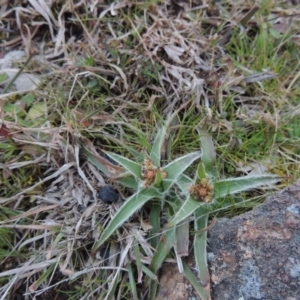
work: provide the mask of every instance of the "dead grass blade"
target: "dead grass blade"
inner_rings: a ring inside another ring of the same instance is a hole
[[[24,190],[11,197],[7,198],[0,198],[0,202],[1,204],[10,202],[11,201],[16,199],[24,194],[29,192],[33,190],[40,185],[52,179],[57,177],[62,173],[69,169],[70,168],[75,164],[73,163],[68,163],[64,165],[60,168],[60,169],[51,175],[45,178],[39,182]]]

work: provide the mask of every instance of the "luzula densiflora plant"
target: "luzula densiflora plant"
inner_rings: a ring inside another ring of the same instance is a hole
[[[156,248],[148,269],[155,274],[161,266],[166,257],[171,254],[175,255],[180,272],[184,273],[202,299],[210,299],[210,278],[207,265],[206,251],[207,227],[208,219],[214,203],[220,198],[250,189],[272,184],[278,181],[278,176],[272,175],[248,176],[218,180],[216,165],[216,154],[211,136],[200,127],[196,128],[199,140],[199,151],[186,154],[162,165],[162,150],[165,146],[166,140],[170,140],[170,126],[177,116],[175,112],[159,129],[154,140],[150,153],[145,153],[138,161],[110,152],[104,152],[122,167],[122,172],[115,179],[118,183],[135,191],[131,196],[127,198],[102,232],[99,239],[95,243],[93,248],[94,252],[104,243],[113,236],[117,230],[148,202],[152,201],[149,214],[149,221],[152,227],[151,234],[151,246]],[[197,279],[181,257],[188,255],[187,249],[189,242],[189,225],[192,220],[194,224],[194,252],[198,277]],[[147,275],[143,285],[149,287],[149,299],[154,299],[157,288],[157,281]],[[84,149],[85,154],[94,164],[108,176],[111,175],[101,162],[93,160],[92,156]],[[187,168],[191,171],[190,166],[194,166],[197,160],[198,164],[195,169],[193,178],[186,174]],[[168,219],[167,224],[161,225],[161,214],[167,215]],[[157,238],[160,233],[161,237]]]

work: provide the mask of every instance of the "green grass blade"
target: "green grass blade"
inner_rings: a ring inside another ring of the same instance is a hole
[[[119,285],[121,281],[121,275],[119,272],[117,276],[111,283],[110,281],[108,285],[109,287],[109,291],[105,298],[103,299],[108,300],[115,300],[115,295],[117,288]]]
[[[152,280],[150,284],[149,299],[150,300],[155,300],[156,298],[157,290],[158,286],[158,282],[154,280]]]
[[[139,184],[135,177],[128,173],[126,174],[124,169],[119,166],[115,166],[105,159],[100,157],[97,157],[91,153],[83,147],[81,150],[82,152],[93,165],[99,170],[109,177],[114,176],[119,183],[125,186],[130,188],[137,189]],[[122,176],[119,179],[118,176]]]
[[[175,228],[172,228],[168,230],[161,236],[160,241],[151,261],[149,268],[155,275],[161,266],[166,257],[169,253],[175,242]],[[155,284],[156,281],[151,280],[151,282],[150,283],[150,278],[149,276],[145,282],[146,287],[150,284],[150,295],[155,295],[157,286]]]
[[[142,274],[142,270],[141,255],[139,247],[139,244],[137,240],[135,240],[134,249],[135,259],[134,263],[135,262],[137,270],[137,275],[138,279],[137,282],[140,283],[141,283]]]
[[[207,173],[204,165],[203,162],[200,162],[198,165],[195,181],[196,182],[200,181],[198,180],[200,179],[207,178],[207,174],[205,173]]]
[[[6,86],[2,92],[2,94],[5,94],[12,86],[17,79],[22,73],[26,68],[32,59],[35,55],[32,53],[21,68],[19,70],[11,80],[7,86]]]
[[[156,281],[157,281],[157,275],[155,274],[148,268],[143,264],[142,265],[142,269],[143,273],[144,273],[153,280]]]
[[[55,269],[56,264],[54,264],[50,265],[47,269],[34,284],[32,287],[34,290],[38,289],[38,288],[46,279],[50,277],[51,273],[53,273],[54,267]]]
[[[105,151],[106,156],[107,155],[119,164],[126,170],[136,177],[142,179],[141,174],[142,176],[142,166],[139,164],[127,158],[117,154],[111,152]]]
[[[192,215],[197,208],[204,204],[202,204],[196,201],[190,196],[189,195],[186,201],[185,201],[179,210],[175,215],[171,221],[167,224],[167,228],[170,228],[176,226],[178,223]]]
[[[159,169],[157,169],[156,172],[155,180],[154,182],[154,186],[157,188],[161,188],[163,179],[164,179],[163,176],[162,171]]]
[[[186,168],[190,166],[195,160],[200,158],[202,154],[198,151],[196,151],[180,157],[174,160],[165,167],[164,168],[164,172],[165,170],[168,174],[167,178],[174,181],[176,179],[186,170]]]
[[[201,300],[210,300],[210,297],[205,290],[198,281],[197,279],[191,271],[185,262],[183,262],[183,270],[185,275],[196,291],[201,298]]]
[[[164,125],[159,129],[154,141],[153,146],[150,153],[150,158],[154,165],[156,166],[160,166],[161,156],[161,152],[162,146],[164,142],[166,135],[167,130],[166,125]]]
[[[201,158],[201,152],[197,151],[196,151],[180,157],[176,159],[170,163],[165,167],[164,166],[164,171],[168,174],[166,179],[163,181],[163,185],[164,189],[165,190],[169,189],[171,185],[173,185],[181,174],[197,159]]]
[[[169,129],[171,123],[173,122],[175,117],[177,117],[177,112],[173,113],[165,123],[158,131],[154,140],[152,148],[150,154],[150,158],[154,165],[156,166],[160,166],[161,164],[161,153],[163,145],[166,139],[168,134],[167,135],[168,127]]]
[[[128,268],[128,273],[130,286],[130,290],[132,294],[133,300],[138,300],[136,284],[133,271],[132,266],[132,264],[130,264]]]
[[[159,236],[158,234],[160,229],[160,225],[161,217],[160,219],[161,208],[161,204],[159,203],[154,203],[151,208],[151,210],[149,218],[150,226],[151,224],[152,228],[150,231],[150,233],[151,237],[149,241],[152,247],[156,248],[158,244],[159,240]]]
[[[97,156],[91,153],[86,149],[83,147],[82,146],[81,151],[91,163],[99,170],[109,177],[113,175],[109,170],[110,166],[112,168],[116,168],[116,166],[114,166],[109,162],[103,158]],[[115,173],[114,175],[116,175]]]
[[[194,241],[194,249],[196,264],[198,268],[199,272],[199,276],[202,286],[208,288],[205,290],[209,290],[210,279],[207,262],[207,231],[206,229],[208,221],[209,215],[209,209],[204,206],[200,206],[195,212],[195,218],[194,225],[195,231],[203,230],[203,231],[195,234]]]
[[[162,264],[164,260],[170,251],[170,249],[174,246],[175,240],[175,228],[173,228],[166,230],[166,231],[161,237],[157,248],[155,253],[154,254],[149,268],[152,272],[156,273]]]
[[[139,157],[141,153],[137,150],[130,146],[128,146],[128,143],[122,141],[118,138],[115,137],[111,135],[103,134],[96,134],[95,136],[98,138],[105,139],[103,140],[108,140],[113,143],[122,147],[122,148],[127,150],[132,156],[133,157]]]
[[[280,177],[276,175],[257,175],[253,176],[247,176],[239,178],[232,178],[219,181],[214,184],[215,189],[215,193],[214,197],[216,198],[223,197],[227,195],[236,193],[244,191],[249,189],[256,188],[260,187],[264,185],[272,185],[280,181]]]
[[[202,154],[202,161],[204,165],[206,173],[214,178],[215,176],[216,154],[215,149],[212,138],[205,130],[200,127],[196,128],[199,134],[200,138]]]
[[[153,188],[149,188],[136,193],[127,199],[123,205],[113,217],[108,225],[104,230],[100,238],[93,247],[93,251],[96,251],[110,236],[114,234],[115,230],[121,226],[130,216],[144,205],[149,200],[159,196],[159,192]]]

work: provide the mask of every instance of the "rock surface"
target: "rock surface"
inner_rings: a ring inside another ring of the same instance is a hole
[[[271,300],[300,300],[300,179],[295,184],[267,199],[263,204],[258,206],[252,211],[230,219],[219,219],[209,232],[209,240],[208,251],[211,275],[212,289],[212,300],[256,300],[260,299]]]

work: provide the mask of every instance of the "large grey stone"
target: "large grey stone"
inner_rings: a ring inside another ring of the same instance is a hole
[[[300,300],[300,179],[295,184],[272,196],[252,211],[230,219],[222,218],[209,230],[209,240],[208,251],[212,286],[212,300],[256,300],[260,299],[271,300]]]

